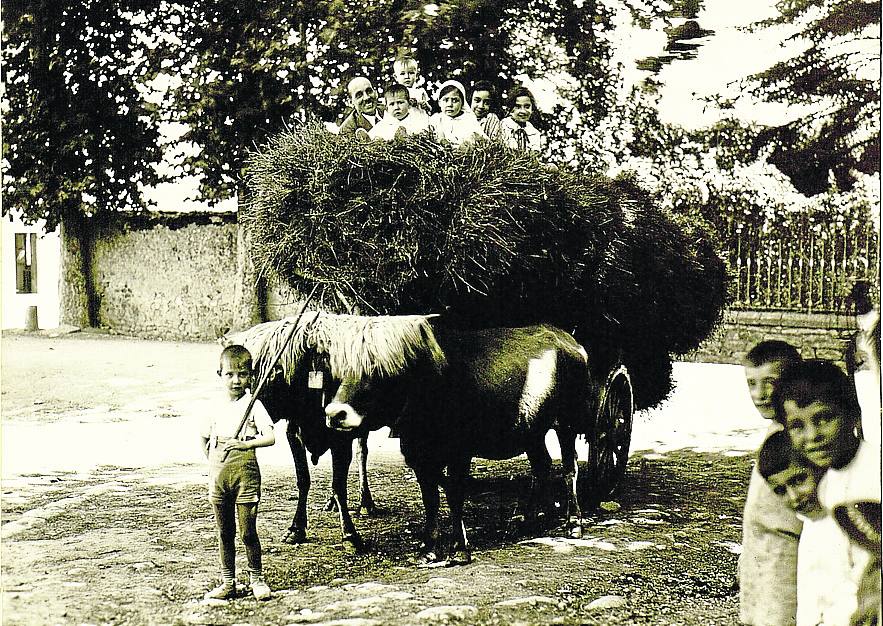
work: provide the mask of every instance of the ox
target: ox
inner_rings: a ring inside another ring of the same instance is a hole
[[[367,435],[359,436],[329,429],[325,424],[324,403],[337,389],[328,367],[328,360],[314,348],[317,313],[307,313],[277,365],[269,362],[293,322],[288,319],[264,323],[224,337],[222,343],[241,343],[252,353],[258,379],[268,367],[276,367],[259,397],[274,422],[287,420],[286,436],[294,461],[297,493],[297,503],[293,520],[283,541],[293,544],[305,542],[308,523],[307,502],[311,481],[307,455],[309,451],[314,466],[325,452],[330,451],[332,456],[332,493],[324,509],[339,511],[343,539],[357,548],[361,548],[361,541],[352,521],[347,504],[347,478],[354,450],[358,460],[360,495],[359,511],[374,516],[377,512],[367,479]],[[311,384],[310,372],[320,372],[313,375],[313,381],[320,381],[321,385]]]
[[[424,535],[420,559],[425,564],[439,560],[439,487],[444,483],[453,527],[453,540],[447,564],[470,562],[471,556],[463,519],[465,490],[472,458],[506,459],[526,452],[533,473],[532,500],[535,505],[539,489],[547,484],[552,462],[545,445],[545,434],[554,427],[560,443],[567,491],[566,520],[578,519],[576,436],[583,429],[590,406],[590,383],[586,351],[567,333],[551,326],[458,332],[446,329],[438,321],[425,318],[417,324],[419,335],[406,337],[407,342],[397,342],[381,332],[376,333],[383,343],[365,337],[349,339],[351,355],[360,363],[341,374],[339,389],[325,410],[329,427],[358,434],[391,423],[397,432],[405,461],[416,473],[425,509]],[[377,318],[376,325],[396,325],[396,317]],[[380,354],[388,363],[375,362]]]

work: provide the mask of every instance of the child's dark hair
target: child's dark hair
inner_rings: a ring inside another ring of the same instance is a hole
[[[852,309],[855,315],[864,315],[871,311],[874,306],[871,294],[872,290],[872,285],[868,280],[860,279],[854,283],[845,302],[848,308]]]
[[[243,363],[247,365],[248,369],[252,369],[252,356],[248,349],[241,345],[237,344],[232,344],[225,347],[221,353],[219,360],[219,366],[218,374],[220,375],[224,362],[237,363]]]
[[[537,112],[537,108],[536,101],[531,91],[526,87],[520,85],[515,87],[514,87],[508,92],[507,99],[507,105],[509,112],[514,108],[518,98],[521,97],[526,96],[530,98],[534,111]]]
[[[496,100],[496,90],[492,83],[486,80],[478,80],[473,86],[472,91],[473,95],[477,92],[482,91],[486,91],[489,93],[491,100]]]
[[[801,409],[817,401],[835,406],[840,409],[851,426],[859,423],[861,413],[854,385],[840,367],[829,361],[813,359],[794,363],[785,369],[774,393],[773,400],[776,412],[776,420],[785,424],[784,401],[794,401]]]
[[[384,86],[383,93],[384,99],[392,95],[397,94],[403,95],[406,99],[409,97],[409,93],[408,88],[404,85],[394,82],[389,82]]]
[[[787,431],[781,430],[773,433],[764,441],[758,453],[757,464],[757,468],[760,475],[766,480],[771,476],[785,470],[792,464],[794,456],[792,444]]]
[[[778,361],[787,366],[801,361],[802,357],[797,349],[789,343],[781,340],[766,340],[758,343],[747,353],[744,360],[746,363],[756,367],[766,363]]]

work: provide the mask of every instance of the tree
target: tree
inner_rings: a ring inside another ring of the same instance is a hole
[[[582,116],[580,128],[548,125],[553,142],[577,144],[584,131],[607,113],[618,80],[610,62],[609,43],[597,34],[610,26],[612,0],[558,0],[549,3],[536,0],[439,0],[433,3],[422,0],[335,1],[301,0],[295,2],[220,0],[162,4],[162,21],[173,35],[177,45],[162,48],[150,57],[154,71],[170,75],[172,84],[165,102],[167,118],[184,124],[187,130],[179,139],[181,146],[190,146],[181,160],[181,174],[200,177],[200,198],[214,203],[244,192],[239,181],[247,151],[309,112],[329,122],[339,118],[346,105],[345,83],[355,75],[364,74],[379,88],[392,78],[391,63],[402,51],[416,56],[429,87],[454,77],[468,86],[477,79],[491,80],[502,93],[523,73],[544,77],[551,73],[568,76],[559,87]],[[662,8],[627,1],[628,10],[660,13]]]
[[[500,75],[505,38],[499,32],[503,15],[496,2],[488,0],[458,0],[432,5],[412,0],[368,3],[343,0],[328,3],[311,0],[290,3],[262,0],[244,3],[231,0],[182,4],[163,3],[164,20],[180,43],[151,56],[154,69],[177,76],[166,101],[168,118],[187,125],[179,142],[196,147],[182,159],[181,174],[201,177],[200,197],[213,203],[243,192],[239,182],[246,152],[308,112],[330,121],[346,106],[345,84],[353,75],[366,74],[378,87],[391,78],[391,62],[402,49],[416,55],[428,80],[459,74],[463,78]]]
[[[153,0],[93,0],[84,3],[67,0],[42,0],[31,2],[9,2],[4,4],[4,19],[7,29],[2,56],[6,69],[3,181],[4,212],[17,211],[27,222],[45,221],[47,231],[62,225],[63,237],[61,294],[63,322],[84,326],[96,322],[89,267],[89,220],[123,209],[145,209],[142,187],[155,184],[161,179],[152,166],[163,158],[155,112],[143,98],[137,83],[148,74],[144,53],[145,29],[150,26],[149,13],[156,7]]]
[[[853,171],[870,174],[880,169],[880,37],[881,5],[879,0],[780,0],[777,5],[780,15],[759,24],[760,27],[793,24],[801,29],[791,40],[803,41],[808,45],[803,51],[754,76],[751,91],[767,100],[810,106],[810,112],[769,130],[761,136],[761,143],[773,145],[773,152],[769,159],[789,177],[800,191],[809,194],[819,193],[829,188],[829,172],[840,189],[850,189],[855,179]]]

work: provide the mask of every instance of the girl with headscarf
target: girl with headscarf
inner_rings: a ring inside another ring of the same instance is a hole
[[[448,142],[456,146],[466,143],[470,143],[478,137],[487,137],[474,114],[467,103],[465,89],[460,82],[453,80],[448,80],[440,86],[436,96],[441,111],[432,115],[430,123],[440,141]]]

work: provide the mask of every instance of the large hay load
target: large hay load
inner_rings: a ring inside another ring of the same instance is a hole
[[[693,350],[717,324],[727,297],[727,273],[708,225],[661,211],[632,181],[545,168],[535,156],[486,141],[461,152],[440,144],[427,134],[390,142],[362,140],[329,132],[316,120],[277,136],[250,156],[246,179],[250,199],[243,213],[257,270],[303,291],[318,283],[324,286],[325,306],[339,310],[341,301],[358,303],[363,313],[395,314],[444,312],[459,325],[474,327],[549,322],[573,332],[602,368],[620,356],[632,372],[637,409],[659,403],[670,391],[671,356]]]

